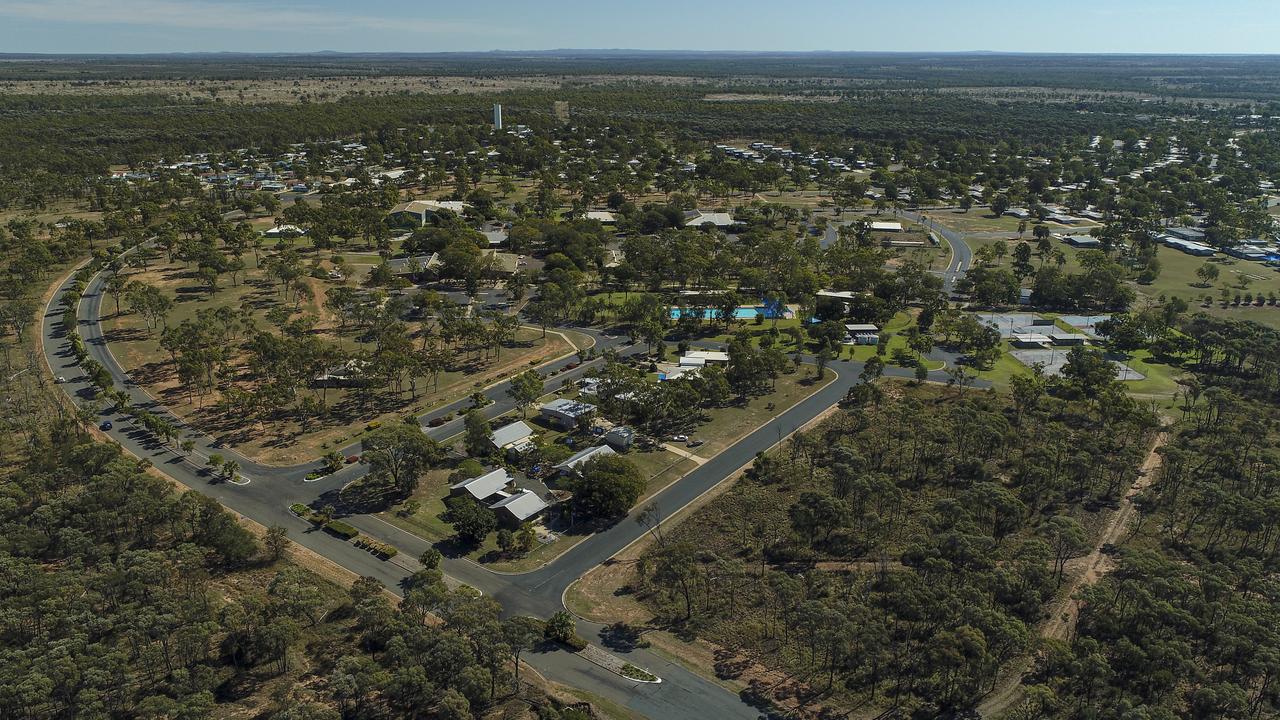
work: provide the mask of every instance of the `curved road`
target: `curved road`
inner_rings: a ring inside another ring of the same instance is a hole
[[[896,215],[915,222],[922,222],[930,229],[937,232],[946,239],[952,250],[951,260],[947,268],[939,272],[943,280],[943,288],[949,295],[954,292],[955,283],[971,267],[973,255],[971,249],[964,240],[962,234],[940,224],[933,220],[927,214],[903,210]],[[828,224],[821,242],[822,247],[828,247],[838,239],[838,226],[848,225],[851,221],[841,221]]]
[[[304,478],[319,462],[281,468],[255,462],[185,426],[184,438],[194,441],[197,464],[155,440],[125,415],[104,413],[100,420],[111,419],[115,427],[107,433],[130,453],[147,460],[179,483],[216,498],[230,509],[265,526],[278,525],[290,529],[290,539],[359,575],[375,577],[397,593],[417,563],[413,560],[431,544],[369,514],[344,518],[365,533],[397,546],[402,555],[385,562],[316,528],[288,511],[292,503],[310,504],[368,471],[364,465],[353,465],[311,483]],[[760,718],[761,712],[724,688],[646,649],[615,653],[663,678],[662,684],[633,683],[570,652],[555,651],[527,654],[529,663],[551,680],[584,689],[653,719]],[[505,613],[546,617],[563,608],[562,595],[572,582],[640,537],[645,531],[632,515],[586,539],[544,567],[524,574],[498,574],[462,558],[445,558],[442,567],[447,576],[473,586],[501,602]],[[652,499],[661,517],[666,519],[845,396],[861,369],[861,363],[837,360],[829,365],[838,374],[835,380],[684,476]],[[131,381],[107,348],[99,322],[104,282],[101,272],[90,281],[80,302],[77,327],[89,354],[110,372],[118,388],[125,389],[138,405],[163,413],[163,407]],[[53,295],[42,319],[44,350],[52,375],[66,377],[63,389],[79,401],[91,400],[95,392],[77,364],[55,303],[71,284],[69,276]],[[213,452],[237,459],[246,482],[238,485],[215,480],[204,467],[202,458]],[[484,391],[494,402],[485,409],[490,417],[513,409],[503,382]],[[625,349],[626,340],[585,330],[597,340],[597,348]],[[460,418],[428,432],[441,440],[461,431]],[[423,421],[470,405],[464,399],[423,415]],[[557,376],[563,382],[580,376],[598,360]],[[584,637],[598,636],[601,626],[579,622]],[[567,357],[539,369],[545,374],[573,362]],[[912,371],[889,366],[886,375],[910,376]],[[942,373],[932,373],[932,379],[944,380]]]

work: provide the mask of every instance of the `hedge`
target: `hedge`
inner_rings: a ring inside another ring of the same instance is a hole
[[[359,531],[349,524],[339,521],[331,521],[323,526],[325,530],[344,539],[349,540],[359,536]]]
[[[394,557],[398,554],[398,549],[393,546],[385,544],[362,537],[353,541],[356,547],[367,550],[382,559],[387,560]]]

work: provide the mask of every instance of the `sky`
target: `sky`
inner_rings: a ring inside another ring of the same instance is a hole
[[[1276,0],[805,0],[789,3],[759,0],[635,0],[619,2],[575,0],[491,0],[442,2],[435,0],[13,0],[0,0],[0,53],[267,52],[416,52],[619,48],[663,50],[884,51],[988,51],[1113,53],[1280,53],[1280,16]]]

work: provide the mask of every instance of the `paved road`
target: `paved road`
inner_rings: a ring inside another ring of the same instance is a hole
[[[927,227],[937,232],[946,239],[952,250],[951,263],[940,273],[943,279],[943,289],[949,294],[953,292],[956,281],[965,273],[972,264],[972,251],[961,234],[933,221],[926,213],[923,219]],[[838,227],[850,224],[853,220],[829,223],[820,244],[824,249],[838,240]],[[917,223],[922,221],[921,212],[902,211],[897,215]]]
[[[948,293],[953,292],[955,283],[968,269],[972,264],[972,251],[963,238],[962,234],[944,226],[929,218],[927,214],[922,218],[921,212],[902,211],[901,216],[916,222],[923,222],[932,230],[937,232],[946,239],[952,249],[952,258],[950,264],[942,273],[944,284],[944,290]]]
[[[115,424],[109,435],[131,453],[150,460],[155,467],[186,486],[214,497],[230,509],[263,525],[288,527],[291,539],[358,574],[376,578],[398,593],[409,572],[405,565],[380,560],[311,526],[287,510],[292,502],[310,503],[368,471],[358,464],[311,483],[304,477],[318,462],[280,468],[255,462],[188,428],[185,436],[196,442],[195,463],[154,440],[124,414],[103,414]],[[650,669],[664,679],[660,685],[632,683],[573,654],[561,651],[531,654],[528,661],[548,678],[584,689],[652,718],[691,720],[710,718],[758,718],[761,712],[719,686],[645,649],[623,653],[633,664]],[[451,578],[470,584],[501,602],[506,613],[545,617],[562,608],[562,595],[573,581],[644,534],[633,515],[586,539],[543,568],[524,574],[498,574],[462,558],[445,558],[443,569]],[[683,477],[653,499],[661,517],[668,517],[843,397],[862,368],[860,363],[839,360],[829,365],[839,374],[836,380]],[[102,364],[137,404],[161,413],[164,409],[129,379],[104,342],[99,321],[103,282],[101,274],[90,282],[80,304],[77,327],[90,356]],[[63,389],[77,399],[91,400],[94,390],[76,364],[54,303],[70,284],[69,280],[55,293],[42,321],[46,358],[54,375],[66,377]],[[417,557],[429,544],[373,516],[353,516],[346,519],[370,535],[392,542],[409,558]],[[239,460],[246,484],[219,482],[203,469],[201,457],[216,452]],[[494,401],[485,411],[490,417],[513,409],[504,382],[485,392]],[[626,349],[627,340],[577,328],[595,337],[599,348]],[[438,440],[461,431],[460,419],[429,431]],[[468,399],[428,412],[423,421],[470,405]],[[581,376],[593,363],[559,374],[554,384]],[[579,629],[589,636],[601,627],[583,622]],[[887,368],[885,374],[907,376],[911,372],[900,368]],[[559,369],[573,360],[569,357],[543,369]]]

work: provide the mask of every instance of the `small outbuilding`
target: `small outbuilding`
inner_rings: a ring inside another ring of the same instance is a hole
[[[607,445],[617,451],[624,451],[630,448],[635,440],[636,434],[634,430],[625,426],[617,426],[610,430],[603,438]]]

